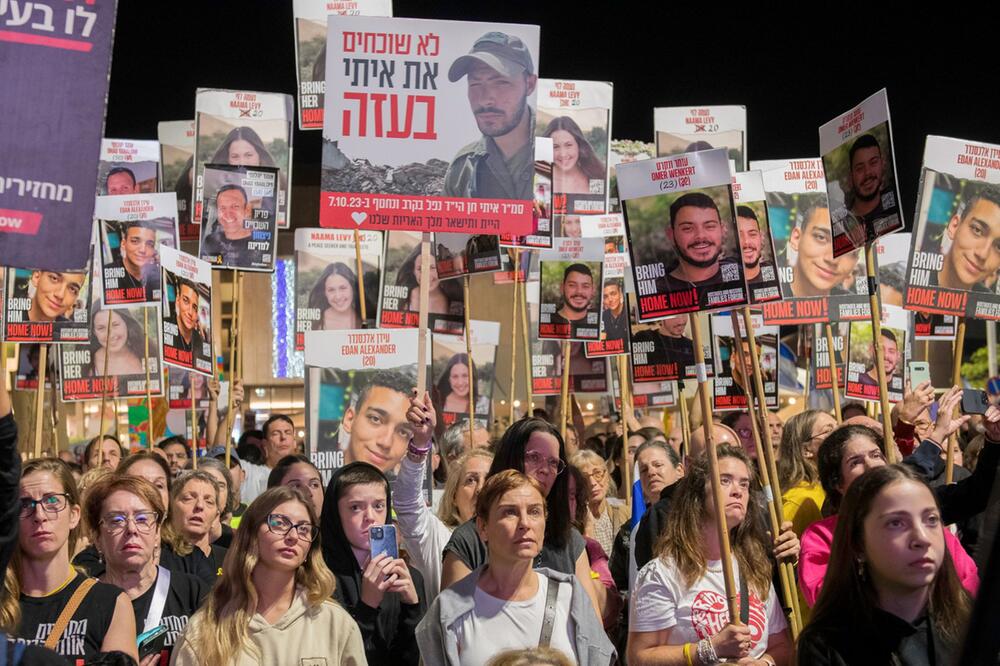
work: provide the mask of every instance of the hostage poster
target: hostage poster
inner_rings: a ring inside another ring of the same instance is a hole
[[[610,178],[609,185],[609,213],[621,213],[621,207],[617,184],[617,166],[621,164],[650,159],[656,157],[656,152],[654,144],[635,140],[614,140],[610,141],[609,174]]]
[[[625,290],[626,273],[628,269],[628,256],[625,251],[625,233],[623,217],[619,214],[581,216],[581,229],[583,236],[588,238],[595,237],[602,239],[605,247],[602,268],[600,338],[598,342],[587,342],[586,347],[586,355],[590,358],[623,354],[628,353],[629,335],[629,310]]]
[[[846,397],[870,401],[879,401],[880,392],[872,323],[859,321],[851,323],[848,342],[847,377],[845,393]],[[904,388],[904,371],[908,356],[908,312],[899,307],[883,306],[880,340],[876,343],[881,345],[889,402],[896,403],[902,401]]]
[[[298,90],[298,125],[300,130],[323,129],[323,120],[326,68],[327,17],[331,15],[358,16],[392,16],[392,0],[293,0],[293,14],[295,37],[296,71]]]
[[[435,257],[437,274],[440,280],[479,273],[500,271],[502,266],[499,237],[495,235],[478,235],[443,233],[435,233],[434,240],[433,253]]]
[[[405,452],[411,436],[411,427],[406,416],[413,390],[416,385],[418,332],[414,329],[396,330],[372,329],[363,331],[310,331],[305,336],[307,439],[307,449],[314,464],[327,478],[334,468],[356,461],[368,462],[385,472],[395,470]]]
[[[160,191],[160,147],[158,141],[142,140],[112,139],[104,138],[101,143],[101,155],[98,167],[98,196],[132,195],[143,193],[152,193]]]
[[[730,169],[725,149],[716,149],[618,165],[617,170],[618,186],[627,228],[639,322],[646,322],[677,314],[737,307],[748,302],[737,232]]]
[[[37,344],[24,343],[18,345],[18,361],[14,384],[15,390],[36,390],[38,386],[39,353],[41,345]],[[50,389],[53,380],[56,376],[57,360],[57,347],[51,347],[47,355],[45,389]]]
[[[102,287],[100,299],[108,308],[141,304],[157,305],[161,297],[159,248],[163,245],[178,249],[177,202],[175,193],[156,193],[97,197],[95,210],[99,247],[100,282],[93,283]]]
[[[211,267],[207,262],[169,247],[161,247],[162,285],[162,302],[161,309],[163,360],[167,364],[211,376],[213,372]]]
[[[509,24],[331,15],[328,25],[320,216],[320,225],[327,227],[446,232],[450,233],[527,235],[534,232],[533,198],[535,109],[539,36],[539,26]]]
[[[747,167],[747,116],[746,107],[741,105],[720,106],[674,107],[655,108],[653,118],[656,143],[656,156],[663,157],[725,147],[728,159],[734,161],[737,171],[744,171]]]
[[[8,268],[4,282],[5,296],[4,340],[8,342],[39,342],[72,343],[85,342],[88,338],[88,302],[91,285],[89,272],[66,272],[36,271]]]
[[[1000,146],[940,136],[927,136],[915,216],[912,253],[908,261],[904,307],[921,313],[1000,320],[1000,294],[998,290],[998,271],[1000,267]],[[929,328],[928,318],[918,316],[917,325],[925,331]]]
[[[89,270],[94,199],[98,188],[98,164],[103,134],[117,0],[89,0],[85,4],[48,0],[0,3],[1,43],[0,74],[4,90],[0,98],[0,175],[0,266],[61,272]]]
[[[290,187],[292,175],[292,128],[294,105],[292,97],[286,94],[199,88],[196,93],[195,110],[196,149],[194,166],[195,180],[193,222],[200,225],[204,222],[206,201],[204,168],[207,164],[278,168],[276,194],[277,228],[288,228],[290,216]]]
[[[422,255],[421,246],[422,233],[402,231],[389,231],[386,242],[384,275],[379,314],[380,326],[388,328],[416,328],[419,323],[420,284]],[[464,332],[464,313],[465,303],[462,283],[458,280],[439,280],[432,251],[430,255],[431,263],[429,269],[428,325],[432,332],[460,335]],[[432,234],[430,243],[434,242]]]
[[[812,346],[812,360],[813,388],[817,390],[828,390],[833,388],[833,378],[830,365],[831,360],[826,332],[826,324],[815,324]],[[833,359],[837,374],[837,384],[839,391],[843,393],[845,386],[845,374],[847,343],[850,324],[846,322],[835,322],[828,325],[832,326],[831,334],[833,345]]]
[[[194,175],[193,165],[195,148],[195,136],[194,121],[183,120],[158,122],[157,133],[161,150],[162,190],[176,193],[177,201],[179,235],[181,240],[199,240],[199,227],[191,222]]]
[[[633,310],[633,320],[631,326],[631,361],[633,382],[638,383],[656,382],[696,377],[694,344],[689,315],[675,315],[650,323],[638,323],[635,319]],[[706,313],[695,314],[699,322],[707,376],[714,376],[714,362],[712,318]]]
[[[279,171],[273,168],[206,164],[202,170],[204,203],[204,215],[201,226],[200,257],[214,267],[254,271],[273,271],[277,242],[276,204],[279,196]]]
[[[603,238],[556,238],[552,249],[540,250],[540,267],[541,285],[538,336],[543,339],[571,339],[584,341],[599,339],[602,301],[598,290],[602,284]]]
[[[713,411],[747,410],[751,408],[748,397],[749,393],[756,393],[753,376],[751,353],[744,318],[738,317],[739,327],[738,338],[733,325],[732,317],[728,314],[714,316],[712,325],[714,346],[715,375],[714,380]],[[753,314],[752,320],[758,362],[760,366],[763,383],[765,405],[767,409],[775,409],[779,406],[777,373],[778,367],[777,344],[779,332],[779,326],[765,326],[759,314]],[[758,397],[752,407],[756,410],[760,409]]]
[[[533,232],[525,237],[509,233],[501,233],[499,237],[501,247],[547,248],[552,247],[553,227],[553,193],[552,189],[553,147],[552,139],[547,137],[536,137],[533,187]]]
[[[774,244],[771,235],[762,177],[760,171],[745,171],[733,174],[733,193],[736,206],[736,219],[745,275],[751,306],[782,299],[775,259]]]
[[[304,334],[311,330],[337,330],[374,328],[377,321],[383,249],[383,236],[381,232],[359,231],[358,243],[360,248],[362,277],[359,284],[354,234],[348,231],[313,229],[295,229],[296,350],[304,350]],[[362,289],[364,294],[365,318],[361,319]]]
[[[433,383],[431,393],[440,424],[446,427],[458,422],[468,421],[471,405],[477,423],[488,425],[495,377],[495,357],[499,342],[500,326],[498,322],[472,320],[470,324],[472,360],[470,379],[469,356],[465,337],[436,334],[432,337],[432,362],[431,377]]]

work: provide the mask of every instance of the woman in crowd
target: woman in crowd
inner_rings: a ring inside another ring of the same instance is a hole
[[[307,307],[321,311],[320,319],[313,323],[313,330],[344,330],[361,328],[360,292],[357,277],[354,271],[342,262],[336,262],[327,265],[309,294]],[[374,302],[367,305],[367,313],[374,312]]]
[[[146,336],[143,330],[143,325],[135,320],[127,309],[106,310],[100,307],[100,301],[96,301],[90,310],[91,334],[89,345],[91,364],[85,372],[88,377],[94,377],[132,375],[145,375],[144,361]],[[155,367],[151,367],[151,373],[155,375],[157,371]],[[154,343],[150,341],[151,349]],[[106,356],[110,350],[110,357]]]
[[[807,527],[822,518],[822,509],[825,497],[816,464],[816,454],[822,441],[836,428],[837,424],[833,417],[821,410],[807,410],[790,418],[784,428],[779,447],[779,458],[777,464],[779,483],[782,491],[783,517],[792,522],[794,531],[800,538]]]
[[[601,546],[605,553],[610,554],[613,546],[615,536],[624,524],[630,520],[630,509],[622,503],[612,503],[608,501],[609,484],[610,478],[604,461],[596,452],[585,449],[579,451],[570,458],[570,464],[575,467],[590,480],[590,495],[587,501],[587,506],[590,512],[593,536]]]
[[[589,594],[574,575],[534,566],[543,544],[547,525],[547,499],[539,482],[518,471],[509,469],[490,475],[477,499],[475,525],[488,550],[488,563],[438,595],[417,629],[423,663],[459,666],[484,666],[499,651],[513,648],[550,647],[564,653],[581,666],[607,665],[614,661],[615,651],[595,615]]]
[[[112,435],[97,436],[90,440],[85,448],[83,462],[85,471],[98,467],[103,467],[113,471],[124,457],[125,450],[118,438]]]
[[[334,471],[325,496],[321,519],[323,557],[336,578],[335,596],[359,625],[368,662],[372,664],[400,664],[417,666],[420,656],[416,644],[415,629],[426,608],[422,576],[403,560],[383,552],[371,553],[370,528],[387,525],[391,514],[391,493],[388,481],[379,469],[365,462],[352,462]]]
[[[208,560],[208,568],[218,576],[221,572],[226,549],[212,543],[212,527],[221,518],[221,492],[218,484],[213,476],[204,471],[190,471],[175,480],[171,486],[168,520],[163,527],[164,550],[170,549],[174,555],[185,557],[195,550],[200,551]],[[207,584],[212,584],[214,580],[206,579]]]
[[[493,453],[484,448],[473,448],[460,455],[451,465],[438,514],[434,514],[425,502],[423,491],[426,461],[432,449],[425,425],[433,432],[436,425],[436,413],[429,396],[425,391],[422,400],[413,397],[406,417],[415,427],[414,437],[401,463],[395,485],[394,505],[401,535],[414,566],[423,573],[426,598],[433,599],[440,591],[442,553],[454,529],[474,517],[476,500],[493,460]]]
[[[511,469],[521,472],[538,481],[546,498],[548,518],[545,524],[545,538],[536,564],[566,574],[575,574],[590,595],[595,609],[599,607],[597,596],[590,580],[590,570],[585,541],[580,533],[571,525],[569,513],[569,487],[565,446],[558,430],[547,421],[533,417],[519,420],[509,427],[497,445],[489,476]],[[465,577],[487,562],[487,548],[481,539],[475,521],[469,521],[457,527],[444,550],[441,587],[445,588]]]
[[[324,490],[321,473],[305,454],[293,454],[280,459],[268,477],[267,488],[286,486],[300,490],[305,496],[312,501],[314,508],[318,511],[322,510],[324,498]]]
[[[753,509],[761,501],[755,488],[754,467],[740,448],[724,445],[718,447],[718,469],[725,506],[716,506],[707,459],[704,455],[690,465],[683,480],[678,484],[664,532],[656,548],[658,555],[640,570],[633,595],[628,646],[628,663],[633,666],[694,663],[709,664],[725,661],[762,665],[789,664],[793,648],[783,612],[772,582],[772,564],[768,553],[769,541],[761,512]],[[726,597],[716,512],[723,511],[729,533],[734,578],[747,593],[740,601],[748,606],[750,622],[735,625],[726,608]]]
[[[334,577],[324,563],[318,538],[317,513],[311,502],[299,491],[285,486],[267,489],[247,509],[224,564],[223,572],[205,604],[191,619],[175,648],[173,663],[177,666],[262,666],[274,664],[340,664],[344,666],[363,666],[366,662],[361,637],[357,626],[343,609],[331,599],[335,584]]]
[[[461,315],[464,310],[464,298],[459,280],[438,281],[436,264],[432,256],[428,271],[429,277],[429,307],[428,312],[436,314],[444,314]],[[418,243],[410,254],[401,265],[397,273],[396,286],[408,287],[408,298],[402,308],[414,312],[419,311],[421,262],[421,247]]]
[[[93,659],[101,652],[119,650],[137,659],[134,615],[128,597],[118,588],[89,578],[72,567],[70,560],[79,532],[81,513],[79,496],[69,468],[59,459],[41,458],[24,464],[20,484],[20,521],[17,547],[6,575],[5,593],[0,610],[0,623],[8,632],[21,637],[31,644],[44,644],[71,661]],[[61,632],[52,633],[55,625],[61,625]]]
[[[219,519],[213,522],[210,534],[212,543],[223,548],[228,548],[232,541],[233,529],[230,525],[233,513],[239,505],[239,497],[234,492],[232,474],[223,461],[207,455],[198,462],[198,470],[206,473],[213,477],[219,489],[220,497],[219,502]]]
[[[591,180],[606,180],[607,172],[604,162],[597,156],[576,122],[568,116],[559,116],[550,121],[542,136],[553,138],[553,191],[557,193],[574,193],[585,194],[592,193]]]
[[[970,600],[958,578],[945,540],[948,533],[933,493],[924,481],[904,465],[880,466],[861,475],[847,491],[841,505],[844,518],[836,526],[827,579],[810,621],[799,638],[799,664],[814,666],[857,664],[956,664],[970,611]]]
[[[157,489],[145,479],[117,474],[101,480],[86,496],[83,510],[85,523],[106,566],[100,581],[122,589],[131,601],[137,634],[162,625],[167,629],[163,650],[142,660],[142,664],[159,664],[169,657],[178,635],[204,598],[209,588],[195,577],[181,572],[172,572],[157,564],[157,552],[160,542],[160,527],[165,517],[165,506]]]
[[[599,604],[597,610],[602,619],[606,629],[611,629],[616,625],[622,605],[622,599],[609,568],[609,555],[601,546],[599,542],[591,536],[592,524],[588,502],[591,492],[591,480],[572,464],[566,468],[569,475],[570,512],[573,526],[584,536],[589,567],[591,571],[592,585]]]
[[[436,400],[441,412],[469,415],[469,404],[472,388],[477,386],[477,378],[478,372],[473,363],[472,370],[472,378],[470,382],[468,354],[460,353],[452,356],[441,373],[436,384]],[[475,406],[475,414],[488,414],[488,401],[481,394]]]

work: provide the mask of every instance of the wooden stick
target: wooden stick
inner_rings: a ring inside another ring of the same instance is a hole
[[[837,374],[836,353],[833,345],[832,324],[827,322],[825,326],[826,338],[828,349],[829,366],[831,371],[832,391],[835,417],[838,422],[842,420],[841,404],[839,382]]]
[[[152,450],[153,442],[153,411],[151,399],[150,372],[149,339],[148,316],[148,308],[143,306],[144,356],[144,361],[146,388],[147,426],[147,448]]]
[[[527,313],[528,309],[526,298],[527,284],[527,274],[524,281],[520,283],[520,296],[519,300],[522,314],[521,321],[523,347],[526,359],[524,365],[526,400],[525,414],[530,416],[533,410],[533,391],[532,360],[528,319]],[[515,294],[517,294],[518,287],[518,283],[515,281]],[[517,324],[517,320],[515,319],[515,328]]]
[[[680,408],[680,414],[682,433],[682,439],[681,452],[682,460],[686,458],[689,452],[689,444],[691,437],[690,416],[689,418],[688,408],[684,394],[684,380],[680,379],[676,381],[678,401]]]
[[[624,354],[616,357],[618,366],[619,386],[619,396],[621,403],[622,436],[623,442],[621,459],[619,463],[622,470],[621,477],[624,484],[626,506],[631,511],[632,489],[632,481],[631,477],[632,471],[628,458],[628,439],[629,435],[628,424],[631,408],[627,401],[628,359]]]
[[[875,268],[875,252],[874,243],[865,246],[866,264],[870,295],[870,302],[872,329],[872,340],[876,358],[877,375],[879,383],[881,414],[887,461],[891,464],[897,462],[888,397],[887,382],[884,365],[884,355],[881,342],[881,314],[880,299]]]
[[[953,386],[961,386],[961,366],[966,328],[966,321],[965,317],[959,317],[953,351]],[[954,449],[958,445],[957,432],[952,434],[947,445],[946,458],[945,483],[950,485],[953,481],[954,461]],[[954,408],[954,418],[960,417],[960,404]]]
[[[192,470],[198,470],[197,459],[198,448],[197,444],[198,436],[198,425],[196,407],[196,402],[194,394],[194,384],[192,381],[191,386],[190,414],[191,418],[191,442],[192,464]]]
[[[36,395],[34,433],[34,458],[40,458],[42,453],[42,442],[44,426],[44,413],[45,383],[47,367],[47,356],[48,344],[41,344],[39,350],[38,384],[36,391]]]
[[[112,312],[109,308],[108,312],[106,328],[106,335],[104,349],[105,359],[104,357],[102,392],[100,411],[100,429],[98,435],[104,437],[106,403],[107,399],[107,390],[110,354],[108,349],[107,340],[109,339],[112,325]],[[115,413],[115,419],[117,419],[117,410]]]
[[[733,570],[728,528],[724,511],[725,501],[720,480],[717,455],[712,430],[712,402],[709,390],[699,318],[696,313],[689,314],[692,333],[697,377],[702,408],[702,427],[704,432],[707,458],[709,466],[716,518],[727,603],[731,622],[738,625],[740,616]]]
[[[569,417],[568,413],[569,397],[570,367],[570,341],[564,339],[562,349],[562,358],[563,362],[562,373],[561,399],[560,422],[560,433],[564,441],[565,441]]]
[[[514,271],[514,280],[513,320],[511,334],[511,354],[510,387],[508,395],[509,407],[509,424],[514,424],[515,410],[514,404],[516,383],[516,361],[517,355],[516,348],[517,328],[519,308],[518,288],[517,277],[519,272],[520,248],[515,248],[513,261]],[[525,348],[526,359],[530,359],[530,347]],[[527,311],[525,302],[525,309],[522,315],[526,323],[527,320]],[[530,367],[530,363],[526,360],[526,366]]]
[[[232,431],[234,419],[234,386],[240,375],[239,364],[241,355],[240,351],[242,343],[241,332],[241,316],[243,293],[243,276],[241,271],[234,269],[234,279],[233,318],[230,329],[230,353],[229,390],[227,398],[226,430],[224,434],[226,443],[225,460],[226,467],[230,467]],[[211,446],[212,442],[207,442],[207,446]],[[192,393],[192,402],[194,398]]]
[[[365,292],[364,276],[362,258],[360,244],[360,232],[356,227],[354,230],[354,242],[357,273],[358,289],[358,295],[360,303],[360,307],[361,323],[360,328],[367,328],[367,314]],[[227,466],[228,464],[228,452],[227,454]]]
[[[429,312],[429,271],[431,259],[430,244],[431,233],[423,231],[421,243],[421,260],[419,294],[419,311],[418,324],[417,385],[418,391],[422,394],[426,387],[426,352]],[[468,303],[464,303],[464,307],[468,308]]]
[[[470,447],[473,447],[474,437],[476,388],[472,350],[470,316],[471,303],[470,296],[470,277],[467,273],[463,279],[463,283],[465,306],[464,310],[465,326],[465,337],[467,356],[467,367],[469,379],[469,415],[469,422],[468,426]],[[516,292],[516,282],[515,284],[515,294]]]

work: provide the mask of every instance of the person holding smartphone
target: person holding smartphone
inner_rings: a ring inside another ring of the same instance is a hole
[[[336,578],[335,597],[356,621],[361,631],[368,662],[374,664],[391,663],[417,666],[420,657],[414,630],[426,611],[423,577],[398,557],[393,535],[386,549],[385,539],[396,531],[387,521],[391,513],[391,490],[387,479],[377,467],[358,460],[334,471],[325,496],[321,516],[321,540],[324,559]],[[373,540],[378,547],[373,549]]]

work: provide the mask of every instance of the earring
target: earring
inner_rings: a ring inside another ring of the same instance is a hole
[[[859,558],[857,560],[857,572],[858,576],[861,580],[865,580],[866,576],[865,569],[865,564],[863,559]]]

